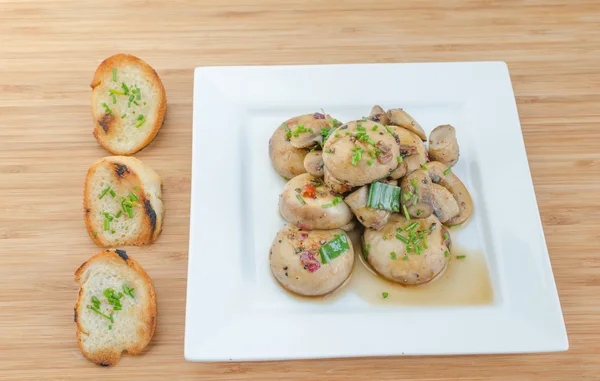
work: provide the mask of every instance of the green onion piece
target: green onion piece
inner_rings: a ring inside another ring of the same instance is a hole
[[[390,254],[390,258],[393,260],[396,260],[397,258],[397,256],[395,252],[391,252]]]
[[[333,207],[333,204],[327,203],[329,204],[324,204],[320,206],[323,208],[328,208]]]
[[[388,292],[382,292],[382,296],[384,299],[388,298],[389,295]]]
[[[409,244],[407,245],[406,246],[406,251],[408,252],[412,252],[413,250],[413,245]]]
[[[367,207],[392,211],[399,210],[400,206],[400,200],[401,188],[399,187],[384,183],[379,182],[375,182],[371,184],[369,191],[369,195],[367,203]]]
[[[138,198],[135,194],[131,193],[130,192],[129,196],[128,196],[131,201],[134,202],[138,200]]]
[[[348,250],[350,247],[345,234],[338,236],[332,240],[328,242],[319,248],[319,251],[321,258],[322,263],[324,264],[328,263]]]
[[[111,234],[115,234],[116,231],[113,229],[112,231],[111,229]]]
[[[136,94],[136,100],[141,100],[141,89],[137,88],[136,91],[137,89]]]
[[[415,245],[415,251],[419,256],[422,253],[423,249],[421,245]]]
[[[112,330],[112,325],[109,325],[108,328],[110,330]]]
[[[374,125],[372,129],[372,131],[376,131],[378,127],[377,125]]]
[[[124,114],[120,117],[123,119],[128,115],[126,114]]]
[[[104,221],[104,231],[109,231],[110,229],[110,220],[106,219]]]
[[[296,197],[301,204],[304,205],[306,204],[305,200],[298,194],[296,194]]]
[[[466,255],[460,255],[455,257],[457,258],[455,259],[462,259],[466,258]]]
[[[347,136],[350,135],[350,132],[345,132],[346,137]]]
[[[370,243],[369,245],[365,244],[364,237],[364,235],[361,235],[361,245],[363,257],[366,261],[367,260],[370,248]]]
[[[424,249],[428,249],[429,248],[427,243],[426,239],[423,239],[423,245]]]
[[[412,193],[408,192],[404,192],[403,195],[404,200],[407,201],[412,197]]]
[[[416,216],[420,216],[423,212],[422,210],[418,209],[416,214],[418,215]]]
[[[138,117],[139,122],[136,124],[136,128],[138,128],[142,126],[145,122],[146,120],[144,116],[142,115],[139,116],[141,117]]]
[[[325,150],[324,148],[324,152],[329,153],[331,153],[331,149],[330,148],[326,148]]]
[[[407,261],[409,259],[407,255],[406,254],[403,258],[403,260]]]
[[[444,175],[448,175],[451,171],[451,168],[447,168],[443,173]]]
[[[444,254],[445,257],[449,257],[449,252],[447,251],[445,251]]]
[[[95,307],[96,305],[97,309],[100,305],[100,301],[96,296],[92,296],[91,300]]]
[[[110,89],[108,90],[109,94],[114,95],[125,95],[124,92],[118,90]]]
[[[116,192],[114,190],[110,189],[109,192],[110,194],[113,198],[116,197]]]
[[[116,101],[116,96],[113,94],[111,95],[113,102],[111,103],[116,104],[117,100]]]
[[[415,179],[414,178],[411,182],[411,184],[413,187],[417,187],[418,184],[417,183]]]
[[[290,129],[288,125],[285,122],[281,125],[283,126],[285,131],[286,131],[286,136],[288,139],[291,138],[292,134]]]
[[[410,216],[407,209],[406,205],[402,205],[404,215],[407,221],[410,221]]]
[[[95,232],[97,231],[93,232],[93,236],[96,237],[97,236],[97,232]]]
[[[109,320],[113,323],[114,323],[113,316],[111,315],[109,316],[103,313],[97,308],[95,306],[87,305],[87,308],[93,311]]]
[[[122,210],[119,210],[115,217],[115,218],[119,218],[122,214]]]
[[[113,112],[111,108],[110,110],[110,107],[104,102],[103,101],[102,105],[107,113],[112,114]]]
[[[397,158],[397,162],[400,163],[402,163],[403,159],[403,158],[400,154]]]
[[[137,119],[137,120],[141,120],[145,118],[144,117],[143,115],[139,115]]]
[[[415,195],[414,199],[413,197],[412,205],[415,206],[416,206],[418,199],[419,198]]]
[[[367,163],[370,167],[373,163],[373,160],[368,160]]]
[[[342,198],[338,196],[333,199],[332,204],[335,206],[344,201],[343,200]]]
[[[354,155],[353,153],[351,164],[354,166],[356,166],[359,161],[361,160],[362,156],[363,149],[359,147],[354,147],[359,149],[355,150]]]
[[[382,239],[385,240],[387,240],[387,235],[383,235]]]
[[[444,240],[448,240],[449,238],[448,234],[446,233],[444,233],[443,236]]]
[[[409,225],[404,229],[406,232],[410,232],[414,230],[418,225],[419,227],[419,223],[415,221]]]
[[[425,164],[423,164],[422,167],[422,169],[427,170],[428,170],[428,166]]]
[[[129,95],[129,89],[125,83],[121,83],[123,84],[121,86],[124,92],[124,95]]]
[[[402,235],[398,233],[397,235],[396,233],[396,238],[403,242],[403,243],[408,244],[409,242],[409,240],[405,237]]]
[[[385,127],[388,132],[392,135],[395,136],[395,134],[390,128],[390,127],[386,125]]]
[[[106,188],[101,192],[101,194],[99,195],[99,199],[101,199],[111,190],[110,186]]]
[[[134,216],[134,215],[133,211],[131,207],[130,207],[126,209],[128,210],[127,211],[129,218],[133,218]]]
[[[114,68],[112,70],[112,78],[113,82],[116,82],[117,80],[117,70],[118,69]]]
[[[131,288],[124,284],[123,285],[123,289],[124,293],[128,295],[133,298],[135,298],[134,289],[135,288]]]

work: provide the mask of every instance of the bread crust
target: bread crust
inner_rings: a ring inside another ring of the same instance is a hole
[[[78,297],[74,309],[74,319],[77,330],[76,334],[79,348],[84,356],[91,361],[99,365],[106,366],[110,366],[116,364],[121,357],[123,351],[133,355],[140,354],[150,342],[156,329],[157,319],[157,310],[156,297],[152,280],[140,264],[122,250],[108,249],[100,252],[94,255],[81,265],[75,272],[75,281],[79,283],[79,287]],[[77,317],[81,308],[85,308],[85,302],[82,300],[84,279],[82,277],[86,270],[92,265],[102,261],[107,261],[116,266],[125,264],[129,269],[133,270],[145,285],[145,289],[148,290],[148,295],[149,304],[145,306],[144,315],[148,316],[148,320],[144,322],[145,329],[138,331],[139,337],[137,341],[132,345],[124,349],[118,348],[108,348],[94,352],[87,351],[82,342],[83,335],[87,334],[83,329]]]
[[[91,83],[92,93],[92,112],[94,120],[94,129],[93,134],[99,144],[109,152],[116,155],[131,155],[139,151],[144,148],[154,140],[162,126],[166,112],[167,101],[166,94],[163,83],[154,69],[143,60],[135,56],[123,53],[119,53],[108,58],[101,62],[95,72]],[[112,115],[108,114],[103,110],[98,110],[97,106],[93,101],[94,92],[97,86],[101,84],[103,80],[112,80],[112,69],[128,66],[129,65],[134,65],[140,68],[145,77],[158,88],[160,93],[159,100],[156,110],[156,119],[146,139],[129,150],[121,150],[111,145],[112,139],[118,134],[108,134],[108,127],[118,119]]]
[[[112,247],[120,245],[128,245],[139,246],[154,243],[162,231],[164,215],[164,205],[161,200],[159,205],[154,205],[148,196],[146,197],[147,190],[146,187],[146,181],[158,181],[162,185],[162,180],[159,175],[146,165],[140,160],[133,157],[119,156],[109,156],[96,161],[89,169],[86,176],[84,187],[83,203],[85,224],[88,234],[95,244],[101,247]],[[116,244],[111,243],[103,237],[101,226],[95,226],[91,216],[97,211],[92,210],[91,198],[98,196],[91,193],[93,177],[96,170],[102,165],[112,166],[114,169],[114,178],[118,181],[128,181],[134,186],[139,187],[140,201],[144,209],[144,216],[139,234],[132,240]]]

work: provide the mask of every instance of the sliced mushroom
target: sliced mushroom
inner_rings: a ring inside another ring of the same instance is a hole
[[[321,179],[306,173],[295,177],[286,184],[280,196],[279,203],[279,210],[282,217],[291,223],[305,230],[322,229],[333,229],[338,228],[347,224],[352,220],[353,215],[347,204],[328,187]]]
[[[368,119],[381,124],[385,126],[385,125],[389,125],[389,119],[384,109],[377,105],[374,105],[368,117]]]
[[[324,165],[322,157],[322,151],[317,150],[308,153],[304,159],[304,167],[307,172],[312,175],[316,177],[324,177]]]
[[[308,151],[303,149],[299,149],[292,146],[289,139],[286,135],[287,133],[282,124],[275,131],[269,141],[269,155],[273,166],[277,173],[282,176],[289,179],[306,172],[304,165],[304,160],[308,153]]]
[[[396,128],[393,130],[397,133],[400,140],[400,148],[403,158],[403,162],[405,162],[407,167],[407,174],[417,169],[421,168],[421,166],[427,162],[428,158],[427,149],[419,137],[414,133],[403,128]]]
[[[360,186],[388,176],[398,165],[398,158],[400,154],[398,143],[395,136],[389,133],[383,125],[370,121],[352,121],[338,128],[335,134],[331,134],[323,146],[323,160],[326,168],[333,177],[351,186]]]
[[[429,139],[429,153],[432,161],[438,161],[450,167],[455,165],[459,158],[459,148],[456,136],[456,132],[454,127],[450,125],[440,125],[431,132]]]
[[[390,218],[388,223],[379,231],[365,228],[364,237],[365,246],[368,247],[367,260],[376,272],[383,277],[394,282],[409,286],[427,283],[435,279],[447,267],[449,256],[449,250],[444,240],[440,221],[432,215],[426,219],[420,219],[408,221],[400,214],[394,213]],[[416,222],[411,235],[406,231],[407,227]],[[401,235],[404,240],[398,239],[397,235]],[[424,240],[428,243],[423,245]]]
[[[369,194],[369,185],[365,185],[350,194],[345,199],[345,201],[357,218],[361,224],[368,228],[379,230],[386,224],[391,214],[391,212],[385,210],[375,209],[367,207],[367,203]]]
[[[389,119],[391,124],[405,128],[419,136],[423,141],[427,140],[426,134],[420,124],[405,111],[402,109],[391,109],[387,111],[387,115]]]
[[[290,119],[283,123],[289,130],[291,134],[290,141],[293,146],[297,148],[304,148],[312,146],[316,143],[322,144],[323,139],[322,130],[334,127],[335,121],[328,115],[317,113],[298,116]]]
[[[351,241],[343,230],[326,230],[302,231],[292,225],[286,225],[277,233],[270,250],[269,257],[271,270],[277,280],[285,289],[301,295],[312,296],[325,295],[335,290],[344,283],[350,274],[354,263],[354,253]],[[349,249],[325,264],[321,257],[319,249],[329,241],[336,239],[336,235],[346,237]]]
[[[468,220],[472,213],[473,209],[473,203],[470,193],[462,182],[447,166],[440,162],[435,161],[427,164],[430,178],[435,183],[439,184],[451,192],[459,207],[459,214],[446,222],[449,226],[462,224]]]
[[[433,183],[427,170],[419,169],[411,173],[403,178],[401,186],[403,191],[401,202],[407,209],[410,216],[418,218],[427,218],[433,213],[443,224],[459,214],[459,206],[452,193],[446,187]]]

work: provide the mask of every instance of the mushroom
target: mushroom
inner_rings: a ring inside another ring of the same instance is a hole
[[[279,211],[283,218],[289,222],[305,230],[322,229],[333,229],[338,228],[347,224],[352,220],[353,214],[342,198],[336,195],[321,179],[306,173],[295,177],[286,184],[280,196],[279,203]]]
[[[322,129],[332,129],[338,121],[327,115],[318,112],[313,114],[306,114],[292,118],[283,123],[284,128],[289,129],[289,133],[291,134],[290,141],[293,146],[297,148],[304,148],[312,146],[316,143],[322,144],[323,138]]]
[[[285,129],[283,125],[280,125],[275,131],[269,141],[269,155],[273,166],[277,173],[282,176],[289,179],[306,172],[304,165],[304,160],[307,155],[308,151],[303,149],[298,149],[291,145],[289,137],[287,138]]]
[[[388,176],[392,171],[398,167],[400,152],[396,136],[387,131],[383,125],[372,121],[352,121],[338,128],[334,134],[330,134],[323,146],[323,160],[326,168],[333,177],[350,186],[360,186]]]
[[[384,109],[377,105],[374,105],[368,117],[369,120],[379,123],[385,126],[386,125],[390,124],[389,119]]]
[[[440,221],[433,215],[425,219],[407,220],[400,214],[394,213],[390,218],[387,224],[379,231],[371,229],[365,229],[364,236],[364,251],[368,262],[379,275],[391,281],[410,286],[423,284],[431,281],[441,274],[448,264],[449,256],[449,249],[445,242]]]
[[[450,168],[440,162],[435,161],[427,164],[429,176],[433,182],[442,186],[451,192],[459,207],[459,214],[447,221],[446,224],[452,226],[461,224],[468,220],[472,213],[473,207],[473,202],[470,193],[460,179],[452,172]]]
[[[348,232],[356,230],[357,224],[354,218],[349,223],[340,227],[340,229],[345,231]]]
[[[403,178],[401,185],[403,192],[401,199],[402,204],[406,207],[410,216],[418,218],[427,218],[433,213],[443,224],[459,214],[459,207],[451,192],[443,186],[434,183],[430,178],[430,174],[425,169],[419,169],[411,173]]]
[[[331,188],[335,192],[339,194],[343,194],[349,192],[353,187],[333,177],[326,167],[324,167],[324,180],[325,184]]]
[[[304,167],[307,172],[312,175],[316,177],[324,177],[324,165],[322,157],[322,151],[317,150],[308,153],[304,159]]]
[[[400,142],[399,147],[402,160],[398,167],[390,176],[394,179],[398,179],[415,170],[418,169],[427,162],[428,158],[427,149],[419,137],[414,133],[404,128],[390,125],[389,128],[396,133]]]
[[[277,233],[270,250],[269,257],[271,270],[278,282],[287,290],[305,296],[318,296],[327,294],[334,291],[343,284],[350,274],[354,263],[354,253],[351,241],[345,232],[339,229],[331,230],[315,230],[306,232],[288,224]],[[348,247],[336,257],[323,260],[319,249],[333,240],[338,240],[343,236]]]
[[[420,124],[413,118],[407,112],[400,108],[396,109],[391,109],[387,111],[387,115],[389,119],[391,124],[405,128],[419,136],[423,141],[427,140],[426,134]]]
[[[429,139],[429,153],[432,160],[441,162],[450,167],[455,165],[459,158],[459,148],[456,136],[456,132],[454,127],[450,125],[440,125],[431,132]]]
[[[347,196],[346,196],[345,201],[357,218],[361,224],[368,228],[379,230],[386,224],[392,212],[386,210],[376,209],[367,207],[367,203],[369,195],[369,185],[364,185]]]

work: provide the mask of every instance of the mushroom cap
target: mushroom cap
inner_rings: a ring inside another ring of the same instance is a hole
[[[392,171],[398,167],[399,147],[395,136],[389,133],[383,125],[372,121],[353,121],[342,126],[329,136],[323,147],[323,160],[326,168],[333,177],[351,186],[360,186],[388,176]]]
[[[391,124],[402,127],[409,130],[419,136],[423,141],[427,140],[426,134],[420,124],[409,114],[401,108],[397,108],[395,109],[391,109],[387,111],[387,115],[389,119]]]
[[[438,219],[433,215],[427,218],[407,221],[401,214],[394,213],[390,218],[387,224],[379,231],[366,229],[364,235],[364,242],[369,248],[367,258],[369,263],[378,274],[387,279],[405,285],[417,285],[427,283],[436,278],[447,266],[448,258],[445,254],[449,250],[443,237],[442,225]],[[396,234],[402,234],[405,238],[409,234],[403,230],[413,222],[419,223],[414,232],[432,230],[426,237],[427,247],[419,254],[415,253],[414,249],[409,252],[405,243],[396,238]],[[402,232],[398,233],[399,228]]]
[[[308,153],[307,150],[295,148],[290,142],[286,135],[286,132],[282,124],[274,132],[269,141],[269,154],[273,167],[279,175],[288,178],[292,178],[298,175],[306,172],[304,165],[304,160]]]
[[[306,148],[312,146],[316,143],[321,143],[323,139],[322,131],[324,128],[328,129],[332,128],[335,121],[328,115],[327,115],[318,112],[313,114],[307,114],[294,117],[283,123],[287,125],[291,132],[290,143],[297,148]]]
[[[354,261],[354,253],[351,240],[341,229],[327,230],[302,231],[292,225],[286,225],[278,232],[272,244],[269,256],[271,270],[278,281],[285,289],[301,295],[310,296],[316,296],[328,294],[341,286],[350,275]],[[324,244],[334,239],[337,234],[345,235],[350,249],[324,265],[318,249]]]
[[[291,223],[306,230],[321,229],[333,229],[341,227],[349,223],[352,219],[353,215],[346,203],[329,188],[322,180],[307,173],[295,177],[286,184],[279,198],[279,210],[282,217]]]
[[[318,150],[314,150],[316,151],[309,152],[304,159],[304,163],[303,164],[306,171],[310,174],[316,177],[324,177],[324,165],[322,157],[322,151]]]

